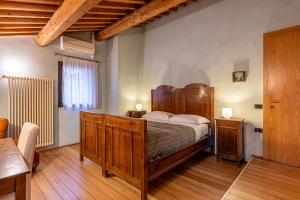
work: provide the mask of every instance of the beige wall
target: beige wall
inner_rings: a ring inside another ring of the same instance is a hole
[[[35,42],[33,37],[0,37],[0,75],[9,75],[32,76],[52,78],[55,80],[54,94],[55,94],[54,116],[55,134],[55,146],[60,146],[79,142],[79,112],[66,112],[62,109],[58,109],[57,104],[57,80],[58,74],[57,63],[60,58],[59,57],[55,57],[53,53],[59,50],[59,44],[57,40],[47,47],[38,47]],[[105,43],[103,42],[97,44],[97,59],[101,61],[99,67],[101,76],[100,77],[100,109],[104,110],[105,96],[105,67],[104,63],[105,57]],[[3,78],[0,82],[0,117],[8,117],[8,95],[7,80]]]
[[[119,90],[119,114],[124,115],[130,110],[135,109],[135,105],[138,101],[139,96],[139,74],[140,68],[141,70],[143,66],[144,52],[144,29],[139,28],[135,28],[125,32],[119,35],[118,38],[119,43],[118,44],[118,64],[119,68],[118,72]]]
[[[115,37],[111,39],[106,41],[106,63],[107,67],[106,78],[106,91],[107,89],[106,98],[106,112],[110,114],[114,114],[117,115],[119,111],[119,94],[118,90],[119,86],[118,77],[119,77],[118,70],[118,37]]]
[[[135,28],[124,32],[113,38],[107,41],[106,47],[107,65],[107,74],[106,78],[107,84],[107,113],[121,115],[126,115],[128,110],[131,110],[135,108],[135,104],[139,101],[140,71],[143,67],[144,45],[144,29],[139,28]]]
[[[177,12],[148,25],[145,34],[144,66],[142,70],[140,97],[149,111],[150,109],[150,89],[162,84],[169,84],[180,88],[191,82],[202,82],[215,87],[215,116],[220,116],[222,107],[232,107],[234,111],[234,116],[245,118],[247,123],[246,130],[246,153],[247,159],[251,154],[262,155],[262,136],[257,136],[254,132],[254,127],[262,127],[262,110],[254,109],[254,104],[263,102],[262,80],[263,76],[263,33],[273,30],[300,24],[300,1],[296,0],[205,0],[193,3]],[[232,83],[232,74],[233,70],[248,70],[247,82],[243,83]]]

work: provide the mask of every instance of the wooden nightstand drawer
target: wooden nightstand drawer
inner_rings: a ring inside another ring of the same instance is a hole
[[[242,119],[231,119],[217,118],[216,121],[216,126],[217,148],[217,156],[219,160],[219,157],[236,161],[239,163],[244,157],[244,120]]]
[[[220,120],[219,121],[219,126],[225,127],[238,128],[239,122],[235,121]]]

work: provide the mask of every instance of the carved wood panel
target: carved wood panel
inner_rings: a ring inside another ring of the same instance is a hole
[[[80,128],[81,132],[80,133],[81,155],[84,155],[90,159],[96,162],[101,163],[104,161],[105,151],[105,138],[104,125],[105,127],[104,119],[104,115],[98,114],[80,112]]]
[[[129,182],[137,187],[140,187],[140,182],[142,175],[142,169],[144,169],[143,165],[145,154],[144,148],[146,147],[144,140],[145,134],[146,120],[136,119],[130,118],[130,119],[114,116],[106,115],[106,148],[107,170],[108,170],[126,179],[127,182]]]
[[[214,88],[200,83],[193,83],[188,85],[183,88],[175,88],[171,86],[163,85],[159,86],[155,89],[151,90],[152,107],[152,111],[160,111],[171,112],[175,114],[193,114],[202,116],[208,118],[211,122],[211,127],[214,128]]]
[[[152,111],[163,111],[168,112],[175,113],[175,91],[174,87],[165,85],[161,85],[155,89],[151,90],[151,95]]]

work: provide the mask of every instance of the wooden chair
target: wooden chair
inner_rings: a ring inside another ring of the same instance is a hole
[[[8,125],[9,123],[7,119],[1,118],[0,119],[0,139],[5,138],[7,133]]]

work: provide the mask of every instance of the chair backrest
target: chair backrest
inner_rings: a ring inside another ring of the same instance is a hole
[[[8,120],[3,118],[0,118],[0,139],[3,138],[7,137],[6,136],[7,131],[8,127]]]
[[[37,137],[39,134],[40,128],[36,125],[32,123],[26,122],[22,127],[22,128],[18,143],[18,148],[21,153],[26,161],[30,168],[32,168],[33,159]]]

